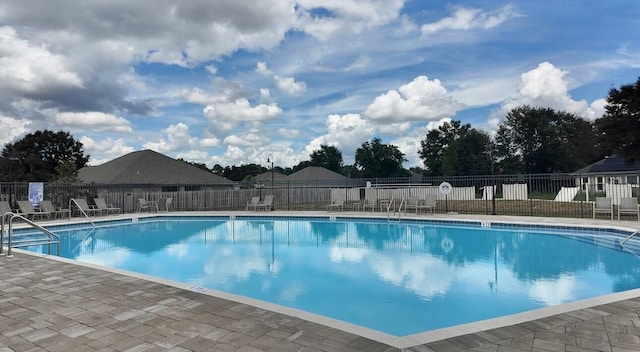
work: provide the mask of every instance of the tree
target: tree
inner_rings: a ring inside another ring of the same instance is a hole
[[[535,108],[525,105],[513,109],[506,115],[505,120],[499,126],[496,136],[496,152],[499,168],[505,173],[517,172],[534,173],[571,172],[597,160],[603,156],[599,149],[594,147],[597,143],[597,138],[593,124],[568,112],[557,112],[549,108]]]
[[[634,84],[622,85],[619,90],[614,88],[610,89],[607,99],[606,111],[605,116],[597,121],[598,130],[602,139],[604,148],[612,151],[630,161],[635,161],[640,160],[640,76]]]
[[[389,177],[405,177],[411,174],[401,166],[406,160],[403,153],[399,151],[398,146],[383,144],[379,138],[374,138],[373,140],[363,143],[361,147],[356,150],[355,159],[355,166],[359,169],[360,177],[367,178],[373,178],[378,177],[382,178]]]
[[[323,167],[330,170],[338,173],[342,173],[343,161],[342,153],[334,146],[321,145],[319,150],[313,151],[310,155],[310,166],[316,166]]]
[[[291,168],[290,173],[287,169],[288,174],[294,173],[303,169],[309,166],[312,166],[310,161],[307,160],[299,162],[297,165],[295,165]]]
[[[224,168],[219,164],[215,164],[213,167],[212,172],[217,175],[222,176],[223,176],[224,172]]]
[[[223,174],[224,177],[230,180],[235,181],[240,181],[244,180],[247,175],[254,176],[266,172],[268,169],[260,165],[259,165],[253,163],[251,164],[237,166],[225,167]]]
[[[472,128],[470,124],[463,125],[457,120],[450,123],[445,123],[437,129],[429,131],[425,139],[421,141],[421,149],[419,153],[426,168],[426,174],[430,176],[455,175],[477,175],[491,173],[491,156],[490,152],[492,144],[489,136],[486,132]]]
[[[3,180],[11,177],[15,180],[22,181],[50,181],[60,178],[59,171],[71,169],[70,165],[60,167],[63,163],[68,162],[72,164],[77,170],[85,166],[90,157],[84,155],[83,146],[81,142],[77,141],[67,132],[54,132],[47,130],[35,132],[27,135],[20,140],[14,143],[9,143],[5,145],[2,151],[2,157],[8,160],[16,160],[13,164],[13,175],[3,174]]]
[[[196,167],[203,170],[210,172],[212,172],[212,170],[207,167],[206,164],[192,161],[188,161],[181,158],[179,158],[176,160],[182,161],[186,163]]]
[[[67,160],[62,162],[61,164],[56,167],[57,176],[51,180],[54,181],[72,183],[78,182],[78,171],[75,164],[72,162]]]

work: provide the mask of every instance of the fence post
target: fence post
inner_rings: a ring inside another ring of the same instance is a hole
[[[495,198],[496,198],[497,185],[496,178],[495,174],[492,174],[492,183],[491,187],[492,201],[492,210],[491,215],[497,215],[496,208]]]

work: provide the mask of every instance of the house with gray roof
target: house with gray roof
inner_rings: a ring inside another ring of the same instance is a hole
[[[322,181],[331,180],[343,180],[348,179],[348,177],[322,167],[310,166],[305,168],[286,176],[285,180],[290,181],[309,181],[324,180]]]
[[[273,171],[268,171],[257,175],[253,178],[254,181],[259,182],[270,183],[273,177],[274,183],[276,183],[282,180],[287,176],[283,174],[278,172]]]
[[[318,186],[341,187],[350,187],[359,182],[350,178],[322,167],[310,166],[291,174],[282,179],[282,181],[286,181],[293,184],[308,186]]]
[[[91,183],[108,185],[112,184],[127,185],[144,185],[148,184],[159,185],[191,185],[195,184],[204,185],[211,185],[232,186],[234,182],[187,163],[167,156],[151,150],[142,150],[127,154],[100,165],[83,167],[78,172],[79,179],[84,183]]]
[[[139,208],[139,198],[158,202],[160,209],[164,209],[168,199],[172,199],[173,209],[182,209],[197,210],[221,207],[229,207],[229,199],[219,196],[220,192],[225,192],[235,186],[234,182],[183,161],[175,159],[151,150],[142,150],[127,154],[100,165],[83,167],[78,172],[78,176],[81,182],[95,185],[94,194],[87,198],[96,196],[106,199],[107,202],[121,208],[125,211],[134,211]]]

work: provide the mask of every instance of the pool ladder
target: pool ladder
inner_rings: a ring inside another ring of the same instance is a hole
[[[48,245],[48,254],[51,254],[51,245],[56,245],[56,255],[60,256],[60,240],[59,236],[21,215],[12,212],[8,212],[2,215],[0,231],[0,255],[3,255],[4,237],[6,232],[7,240],[7,257],[11,257],[12,248],[27,247],[29,246]],[[13,226],[13,220],[17,218],[34,228],[44,233],[47,237],[37,237],[32,234],[24,235],[20,235],[14,241]],[[5,233],[5,223],[6,221],[9,225]]]

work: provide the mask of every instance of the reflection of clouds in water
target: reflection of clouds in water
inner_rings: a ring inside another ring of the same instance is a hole
[[[260,246],[246,247],[251,253],[240,256],[230,248],[223,248],[218,251],[204,263],[203,271],[207,276],[206,281],[218,284],[224,284],[237,281],[246,281],[252,273],[256,272],[261,274],[269,271],[270,258],[266,258],[260,250]]]
[[[107,251],[99,252],[95,254],[80,254],[77,258],[79,261],[103,266],[112,267],[119,267],[131,257],[131,252],[127,249],[120,248]]]
[[[344,262],[356,263],[361,262],[364,257],[368,254],[369,249],[351,248],[344,248],[332,246],[329,251],[330,257],[331,262],[339,263]]]
[[[380,255],[372,255],[368,257],[369,264],[374,272],[383,279],[396,285],[408,289],[425,298],[429,298],[446,293],[454,278],[456,271],[444,262],[432,256],[424,255],[405,258],[392,258]]]
[[[529,292],[529,296],[534,299],[541,301],[550,306],[564,303],[575,300],[574,292],[575,292],[577,284],[575,277],[571,275],[563,275],[555,280],[540,280],[533,283],[530,288]]]
[[[174,244],[167,246],[166,251],[167,254],[174,257],[181,258],[186,256],[188,252],[188,248],[189,246],[183,243],[177,243],[179,244]]]
[[[280,298],[285,301],[294,302],[296,301],[297,297],[301,294],[305,292],[304,287],[296,283],[292,283],[284,287],[280,294]]]

